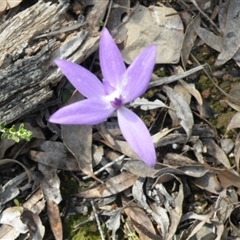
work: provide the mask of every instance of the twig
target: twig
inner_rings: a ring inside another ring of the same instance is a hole
[[[182,78],[184,78],[198,71],[203,70],[206,65],[205,63],[204,65],[198,66],[194,68],[177,75],[175,75],[168,77],[163,77],[156,79],[158,80],[153,80],[151,83],[150,81],[149,88],[165,84],[168,84],[173,82]]]
[[[101,236],[101,240],[105,240],[105,237],[102,230],[100,222],[98,216],[95,206],[93,200],[91,200],[91,203],[93,211],[97,224],[99,232]]]
[[[113,165],[118,162],[123,160],[125,156],[126,155],[122,155],[113,161],[105,165],[101,168],[94,172],[93,174],[96,175],[103,171],[107,168]],[[81,179],[85,180],[90,178],[92,176],[85,176]]]

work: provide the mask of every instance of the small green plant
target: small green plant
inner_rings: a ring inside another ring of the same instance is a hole
[[[20,124],[19,128],[17,131],[15,125],[13,125],[9,128],[6,127],[6,123],[4,122],[0,124],[0,133],[2,133],[1,138],[2,139],[6,138],[14,140],[15,142],[19,142],[21,139],[25,139],[26,141],[30,141],[32,133],[32,132],[24,128],[24,123]]]

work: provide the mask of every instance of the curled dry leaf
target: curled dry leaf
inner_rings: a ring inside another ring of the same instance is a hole
[[[106,225],[107,228],[112,231],[112,239],[116,239],[116,231],[119,229],[120,225],[120,220],[122,209],[123,208],[116,210],[115,211],[110,213],[111,215],[109,219],[107,220]]]
[[[167,229],[166,233],[163,238],[166,239],[172,239],[177,229],[177,228],[182,216],[182,208],[184,196],[183,189],[183,185],[180,179],[173,174],[171,174],[165,173],[167,174],[160,175],[157,179],[154,184],[154,189],[157,189],[159,193],[160,193],[164,200],[163,203],[167,212],[167,213],[170,217],[171,218],[167,221],[166,216],[164,219],[164,215],[162,211],[161,210],[161,214],[159,214],[164,222],[165,222],[165,226],[168,226]],[[174,179],[179,182],[179,188],[176,195],[172,196],[171,193],[170,195],[162,183],[166,183],[167,179]],[[158,211],[155,212],[158,212],[159,207],[157,206],[154,208]]]
[[[179,81],[184,88],[195,98],[200,106],[202,106],[203,102],[201,95],[197,89],[196,90],[195,84],[191,83],[188,83],[180,79],[179,80]]]
[[[161,238],[160,237],[156,235],[156,231],[155,230],[152,222],[149,218],[147,214],[140,208],[135,203],[131,203],[127,204],[127,200],[123,198],[122,199],[123,206],[127,206],[123,209],[126,214],[130,219],[136,231],[138,232],[140,239],[150,240],[153,239],[157,240],[158,239],[160,240]]]
[[[28,228],[30,234],[30,238],[33,240],[42,240],[44,236],[45,232],[45,228],[42,224],[40,217],[36,214],[33,213],[33,212],[26,209],[25,208],[23,212],[21,215],[21,220]]]
[[[226,189],[230,187],[231,186],[233,186],[237,188],[237,194],[240,195],[240,178],[238,174],[233,170],[224,170],[210,169],[216,174],[217,174],[218,179],[221,184],[222,187]]]
[[[132,191],[133,196],[136,201],[137,201],[139,206],[149,213],[156,222],[160,227],[163,238],[164,240],[165,238],[165,236],[168,229],[168,225],[166,224],[165,215],[163,218],[163,215],[160,215],[151,209],[147,201],[147,198],[144,191],[144,183],[145,179],[143,178],[139,178],[135,183],[133,186]]]
[[[27,228],[25,224],[21,221],[20,217],[23,210],[23,207],[17,206],[13,207],[11,207],[6,209],[1,213],[0,218],[0,223],[2,224],[6,224],[11,226],[20,233],[26,233],[28,229]]]
[[[220,194],[222,191],[224,194],[225,190],[222,187],[220,182],[218,180],[215,174],[209,172],[202,176],[203,177],[193,179],[192,182],[196,185],[202,189],[203,189],[215,194]]]
[[[163,103],[163,102],[158,99],[157,99],[154,101],[150,101],[144,98],[139,98],[135,99],[131,104],[130,102],[130,106],[135,108],[139,106],[140,106],[141,109],[146,111],[148,110],[164,107],[168,108],[168,106]]]
[[[222,149],[217,145],[213,139],[209,138],[203,138],[202,140],[204,144],[207,148],[207,153],[214,157],[217,161],[223,164],[226,168],[230,169],[231,167],[230,163],[228,158]]]
[[[183,233],[180,239],[183,240],[188,240],[196,234],[197,234],[197,232],[201,230],[206,223],[211,222],[210,220],[215,212],[215,210],[213,210],[207,213],[208,214],[201,215],[195,214],[197,213],[190,212],[186,214],[182,217],[181,222],[186,221],[188,221],[192,219],[198,220],[193,224],[192,224],[188,230],[189,231],[185,231],[184,235]],[[216,239],[214,238],[209,238],[212,239]],[[202,236],[203,238],[205,235],[204,233],[204,236]],[[200,240],[201,238],[200,236]]]

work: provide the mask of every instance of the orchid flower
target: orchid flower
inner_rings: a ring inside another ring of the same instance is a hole
[[[144,162],[152,168],[156,162],[156,155],[154,146],[149,131],[141,119],[134,113],[123,106],[142,95],[147,90],[154,66],[156,57],[156,46],[150,46],[143,51],[133,62],[127,69],[120,52],[112,37],[105,27],[101,33],[99,52],[100,64],[102,72],[103,78],[102,82],[93,74],[89,71],[81,66],[71,62],[63,60],[56,60],[55,62],[74,87],[83,95],[87,98],[64,107],[59,110],[52,115],[48,121],[60,124],[80,124],[93,125],[101,123],[111,116],[114,111],[117,111],[118,123],[123,136],[131,147]]]

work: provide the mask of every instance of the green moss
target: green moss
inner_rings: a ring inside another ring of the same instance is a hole
[[[218,101],[212,101],[213,103],[211,105],[212,108],[214,113],[222,113],[224,110],[224,106]]]
[[[230,91],[231,87],[231,83],[227,81],[224,81],[220,83],[219,86],[222,90],[228,93]]]
[[[143,98],[149,99],[153,97],[154,97],[155,93],[158,92],[158,89],[156,88],[152,89],[151,89],[146,92],[143,96]]]
[[[211,81],[206,75],[201,75],[199,80],[198,83],[200,91],[207,90],[205,89],[209,90],[212,90],[214,86],[213,85]]]
[[[79,215],[74,215],[76,216],[71,216],[63,226],[64,232],[64,239],[79,240],[97,240],[101,239],[100,236],[97,226],[97,225],[95,221],[86,223],[81,226],[78,230],[74,231],[75,230],[74,227],[80,223],[87,220],[88,218],[87,216]]]
[[[228,112],[222,113],[212,122],[214,123],[215,121],[215,127],[221,131],[221,133],[225,133],[227,127],[230,121],[235,113],[236,112],[230,111],[226,111]]]
[[[162,69],[159,69],[153,73],[155,74],[159,77],[165,77],[166,75],[166,73],[165,69],[161,68]]]

